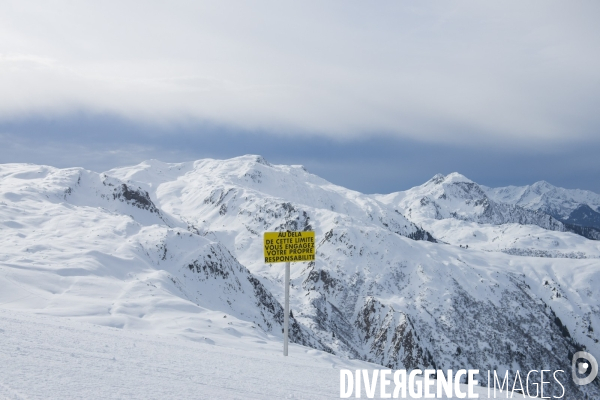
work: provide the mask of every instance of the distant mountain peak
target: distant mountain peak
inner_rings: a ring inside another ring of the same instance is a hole
[[[439,173],[433,176],[425,185],[431,184],[438,185],[442,184],[465,183],[475,183],[463,175],[457,172],[454,172],[447,175],[442,175],[444,174]]]
[[[543,180],[536,182],[531,185],[530,186],[531,189],[537,192],[539,192],[543,193],[553,189],[557,188],[544,180]]]
[[[253,163],[261,164],[267,166],[272,166],[263,156],[259,155],[251,154],[241,156],[232,158],[232,159],[226,161],[245,161]]]
[[[255,156],[255,159],[257,163],[262,164],[267,166],[271,166],[271,165],[263,156],[257,155],[259,156]]]
[[[443,182],[445,178],[445,175],[439,173],[435,175],[428,181],[434,184],[439,184]]]
[[[474,182],[463,175],[457,172],[453,172],[445,177],[445,183],[474,183]]]

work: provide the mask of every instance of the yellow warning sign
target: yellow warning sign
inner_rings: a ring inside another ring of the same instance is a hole
[[[291,262],[310,261],[315,261],[315,231],[296,231],[294,232],[289,231],[285,232],[264,232],[264,251],[265,263]]]

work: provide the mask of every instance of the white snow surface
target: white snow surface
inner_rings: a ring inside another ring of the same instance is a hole
[[[291,344],[289,357],[282,357],[280,342],[243,339],[225,346],[163,333],[115,328],[81,322],[77,319],[26,313],[0,309],[0,339],[0,398],[8,399],[175,399],[335,399],[340,397],[340,370],[367,370],[372,377],[374,370],[382,367],[370,363],[345,359],[313,349]],[[483,399],[487,398],[487,388],[475,387],[474,391]],[[368,398],[364,384],[361,388],[361,398]],[[377,384],[374,398],[380,398],[380,385]],[[468,385],[460,384],[461,392],[467,393]],[[394,388],[393,383],[385,390],[390,395]],[[525,398],[516,391],[513,398]]]
[[[424,229],[432,233],[436,239],[456,246],[487,251],[498,251],[516,255],[558,258],[600,258],[600,241],[593,241],[572,233],[546,230],[535,225],[505,224],[500,225],[484,224],[448,218],[439,220],[427,218],[416,219]]]
[[[356,358],[395,368],[425,366],[433,360],[439,367],[513,370],[545,362],[570,366],[554,320],[558,316],[575,341],[600,356],[600,250],[598,243],[570,233],[546,230],[534,225],[488,225],[449,216],[468,216],[477,211],[478,190],[467,199],[459,189],[477,184],[460,175],[438,176],[414,190],[386,195],[366,195],[331,184],[298,166],[272,165],[258,155],[172,164],[154,160],[101,173],[76,168],[64,169],[26,164],[0,164],[0,315],[1,359],[0,394],[8,398],[330,398],[339,396],[339,368],[374,368]],[[316,231],[317,262],[292,264],[291,308],[298,323],[297,339],[308,345],[336,355],[294,344],[289,359],[280,358],[283,264],[263,264],[262,232],[285,229]],[[417,206],[422,198],[447,194],[443,220]],[[410,239],[421,227],[443,243]],[[516,365],[507,350],[536,355]],[[512,248],[537,250],[524,255],[506,250]],[[506,330],[507,321],[513,321],[519,329]]]

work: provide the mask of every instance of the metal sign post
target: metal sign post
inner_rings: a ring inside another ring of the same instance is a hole
[[[284,348],[283,352],[284,356],[288,356],[288,348],[289,326],[289,295],[290,273],[290,262],[286,262],[285,269],[285,294],[284,317]]]
[[[285,262],[285,286],[284,290],[285,294],[284,307],[284,348],[283,350],[284,356],[288,356],[289,324],[289,313],[290,315],[289,302],[290,272],[291,262],[308,261],[315,261],[315,233],[312,231],[306,231],[294,232],[289,231],[285,232],[264,232],[264,251],[265,263],[274,263]]]

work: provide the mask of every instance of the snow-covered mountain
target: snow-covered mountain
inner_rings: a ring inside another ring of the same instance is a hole
[[[263,264],[262,232],[284,229],[315,230],[318,244],[316,262],[292,264],[291,306],[293,314],[293,341],[311,347],[396,368],[472,368],[517,371],[543,368],[570,370],[570,355],[583,348],[600,355],[600,256],[599,242],[565,231],[563,223],[543,212],[493,200],[481,187],[461,175],[438,176],[418,188],[389,195],[366,195],[331,184],[298,166],[273,165],[257,155],[224,160],[202,160],[171,165],[154,160],[98,174],[90,171],[15,164],[0,166],[0,236],[7,245],[0,255],[0,303],[5,307],[68,316],[106,325],[137,329],[163,328],[193,340],[229,343],[229,339],[278,341],[281,337],[283,264]],[[566,381],[568,394],[599,396],[598,385],[580,387]],[[546,251],[525,253],[511,252],[510,248]]]
[[[16,306],[45,310],[49,314],[80,315],[89,321],[119,327],[137,326],[148,328],[175,313],[188,321],[203,311],[225,313],[242,322],[246,330],[259,329],[279,337],[283,321],[283,308],[267,289],[222,245],[191,232],[176,218],[170,218],[157,208],[146,191],[108,176],[77,168],[62,170],[44,166],[7,164],[1,166],[1,221],[0,235],[4,244],[0,259],[4,267],[2,299],[21,297]],[[326,349],[293,319],[291,331],[295,341],[319,349]],[[210,324],[210,318],[200,318],[199,325]]]
[[[570,224],[600,229],[600,195],[590,191],[575,189],[567,189],[556,187],[544,181],[540,181],[531,185],[519,187],[512,186],[496,188],[481,187],[489,197],[499,202],[516,205],[525,208],[544,212],[560,220]]]
[[[486,223],[498,225],[509,223],[536,225],[549,230],[564,231],[563,224],[546,214],[534,211],[517,206],[497,202],[491,199],[479,185],[458,173],[453,173],[446,176],[439,174],[424,184],[406,191],[378,197],[385,203],[396,205],[402,210],[406,210],[408,218],[430,218],[437,219],[452,218],[481,223]]]
[[[220,231],[219,226],[213,226],[213,220],[218,219],[220,224],[236,221],[237,226],[241,223],[244,227],[257,226],[261,235],[265,228],[301,230],[311,227],[312,222],[307,211],[312,210],[331,219],[342,215],[365,221],[400,235],[419,240],[434,240],[431,236],[404,217],[401,213],[382,204],[371,197],[330,183],[308,172],[301,166],[274,166],[259,156],[246,156],[228,160],[202,160],[194,163],[176,164],[166,164],[154,160],[132,167],[110,170],[107,174],[118,177],[124,181],[133,182],[151,191],[156,182],[163,182],[154,189],[156,198],[164,210],[183,219],[196,226],[213,231]],[[277,225],[273,226],[274,221],[285,221]],[[268,213],[262,216],[261,211]]]
[[[523,225],[535,225],[545,230],[550,230],[560,232],[572,232],[591,239],[600,240],[600,232],[591,225],[575,224],[576,218],[583,219],[582,215],[589,206],[585,203],[575,207],[573,202],[568,204],[574,207],[573,219],[560,220],[561,216],[555,212],[550,213],[545,207],[534,207],[535,202],[526,202],[516,201],[516,192],[507,188],[493,189],[481,186],[462,175],[458,173],[453,173],[446,176],[438,174],[424,184],[405,191],[375,196],[378,200],[395,207],[404,212],[407,217],[414,221],[421,221],[425,219],[433,219],[438,220],[450,218],[482,224],[502,225],[512,223]],[[567,203],[562,197],[567,189],[554,188],[558,190],[545,192],[545,201],[552,204]],[[579,198],[591,200],[595,195],[591,192],[580,191]],[[593,221],[594,215],[590,215],[589,221]],[[564,205],[563,214],[567,212]]]

